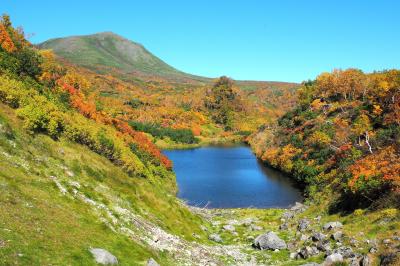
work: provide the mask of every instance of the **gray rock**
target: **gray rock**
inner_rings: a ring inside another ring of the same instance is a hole
[[[371,259],[366,255],[364,255],[361,259],[359,264],[361,265],[359,266],[371,266],[372,264]]]
[[[297,213],[299,213],[304,212],[307,208],[308,207],[303,204],[298,202],[296,202],[295,205],[290,208],[290,211]]]
[[[280,249],[284,249],[288,248],[284,240],[280,239],[274,232],[270,231],[270,232],[258,236],[254,241],[253,246],[259,249],[263,250],[267,249],[271,250]]]
[[[229,224],[228,225],[224,225],[223,228],[223,229],[227,231],[234,232],[235,231],[235,227],[233,225]]]
[[[310,263],[303,264],[300,266],[320,266],[320,264],[312,262]]]
[[[338,231],[334,233],[331,235],[331,238],[336,241],[341,241],[341,240],[343,236],[343,235],[342,231]]]
[[[308,240],[309,237],[306,235],[302,234],[300,237],[300,241],[304,241]]]
[[[244,226],[249,226],[255,222],[255,219],[253,218],[244,218],[246,219],[242,220],[241,224],[246,225]]]
[[[400,241],[400,237],[398,236],[394,236],[391,238],[395,241]]]
[[[288,225],[285,221],[285,223],[281,224],[279,227],[280,230],[287,230],[288,229]]]
[[[311,247],[308,246],[301,248],[298,254],[302,257],[300,258],[307,259],[318,254],[319,252],[317,248],[315,247]]]
[[[337,221],[333,222],[330,222],[325,224],[323,227],[324,230],[331,230],[341,228],[343,227],[343,224]]]
[[[301,219],[299,222],[298,226],[298,230],[302,232],[306,230],[309,226],[310,225],[310,221],[307,219]]]
[[[259,231],[263,229],[261,226],[256,225],[252,224],[251,226],[250,224],[250,229],[253,231]]]
[[[118,264],[118,261],[116,257],[106,250],[98,248],[91,248],[89,251],[91,252],[95,260],[98,264],[109,265],[114,265]]]
[[[161,266],[152,258],[150,258],[147,262],[147,264],[145,265],[150,266]]]
[[[330,252],[331,250],[331,248],[329,240],[325,240],[327,241],[321,241],[317,243],[317,248],[321,251],[326,252]]]
[[[297,254],[299,253],[296,252],[291,252],[289,256],[291,260],[292,259],[296,259],[297,258]]]
[[[351,258],[355,257],[355,253],[353,252],[352,248],[344,246],[343,246],[341,247],[340,247],[334,250],[333,253],[337,253],[342,255],[345,258]]]
[[[358,241],[356,239],[352,238],[349,240],[350,245],[354,247],[357,247],[358,245]]]
[[[369,249],[369,253],[373,254],[376,253],[377,253],[378,249],[376,247],[372,247]]]
[[[216,234],[212,234],[208,236],[209,240],[219,243],[223,242],[222,241],[222,237],[221,239],[220,235]]]
[[[342,255],[337,253],[336,253],[329,255],[325,260],[323,265],[326,266],[330,266],[335,264],[336,263],[340,263],[344,261]]]
[[[282,216],[282,219],[287,220],[294,218],[294,214],[295,216],[294,212],[289,211],[285,212]]]
[[[391,241],[390,239],[384,239],[382,242],[383,244],[388,245],[392,242]]]
[[[204,231],[208,231],[208,228],[206,226],[202,225],[200,225],[201,230]]]
[[[315,233],[312,235],[312,240],[315,242],[321,241],[326,239],[326,235],[323,234],[319,232]]]

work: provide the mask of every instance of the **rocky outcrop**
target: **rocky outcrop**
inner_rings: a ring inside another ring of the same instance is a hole
[[[253,246],[259,249],[263,250],[267,249],[272,250],[274,250],[278,249],[279,250],[288,248],[284,240],[280,239],[274,232],[270,231],[270,232],[258,236],[254,241]]]
[[[97,248],[91,248],[89,251],[91,252],[96,262],[96,263],[104,265],[114,265],[118,264],[118,261],[116,257],[106,250],[105,249]]]

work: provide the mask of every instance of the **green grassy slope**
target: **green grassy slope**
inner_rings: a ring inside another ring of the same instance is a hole
[[[0,265],[91,265],[95,263],[88,249],[93,246],[106,249],[118,257],[121,265],[143,265],[148,258],[153,257],[167,266],[172,262],[166,255],[151,249],[141,238],[147,232],[135,232],[131,237],[123,232],[123,227],[135,231],[135,225],[124,218],[124,210],[154,224],[154,225],[188,240],[193,240],[193,233],[198,234],[205,242],[206,236],[199,226],[203,221],[179,203],[174,196],[176,190],[174,176],[170,175],[167,179],[146,179],[129,177],[126,173],[103,157],[90,151],[86,147],[64,140],[55,141],[46,135],[29,136],[21,128],[21,122],[15,115],[13,110],[1,104],[0,109],[0,259]],[[66,189],[65,195],[61,187]]]
[[[180,71],[167,64],[152,54],[140,44],[131,41],[111,32],[104,32],[91,35],[81,36],[75,36],[63,38],[51,39],[38,46],[43,49],[51,49],[57,54],[75,64],[97,71],[103,72],[112,69],[120,70],[123,74],[131,73],[148,76],[158,76],[166,78],[177,79],[195,79],[206,80],[206,79],[187,74]]]

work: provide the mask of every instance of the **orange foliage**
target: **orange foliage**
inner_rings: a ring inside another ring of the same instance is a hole
[[[349,168],[353,176],[353,178],[349,182],[349,186],[353,187],[357,180],[362,176],[367,180],[371,178],[381,178],[386,181],[392,182],[398,190],[400,187],[400,156],[393,146],[389,146],[379,151],[375,154],[371,154],[358,161],[353,165]]]
[[[5,26],[1,23],[0,24],[0,45],[6,52],[11,53],[17,50]]]

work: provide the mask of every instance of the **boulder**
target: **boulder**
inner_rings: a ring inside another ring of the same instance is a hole
[[[150,258],[147,262],[147,264],[145,265],[150,266],[161,266],[152,258]]]
[[[265,234],[259,235],[254,241],[253,246],[262,250],[269,249],[267,250],[284,249],[288,248],[284,240],[280,239],[274,232],[270,231]]]
[[[114,265],[118,264],[118,261],[116,257],[106,250],[105,249],[97,248],[91,248],[89,251],[91,252],[95,260],[98,264],[109,265]]]
[[[343,224],[340,222],[336,221],[334,222],[330,222],[326,223],[323,227],[323,229],[327,231],[327,230],[331,230],[341,228],[343,227]]]
[[[222,237],[221,239],[220,235],[216,234],[212,234],[208,236],[209,240],[219,243],[223,242],[222,241]]]
[[[234,232],[235,231],[235,227],[233,225],[229,224],[228,225],[224,225],[223,228],[223,229],[227,231]]]
[[[315,242],[321,241],[326,239],[326,235],[323,234],[319,232],[315,233],[314,233],[311,238],[313,238],[311,239]]]
[[[294,218],[294,212],[288,211],[284,213],[283,214],[281,218],[285,220],[288,220]]]
[[[342,231],[338,231],[334,233],[331,235],[331,238],[336,241],[341,241],[341,240],[343,236],[343,235]]]
[[[341,263],[345,260],[343,260],[343,256],[342,255],[338,253],[333,253],[335,254],[332,254],[326,257],[326,258],[323,265],[325,266],[329,266],[333,265],[337,263]]]
[[[308,207],[303,204],[298,202],[296,202],[295,205],[290,208],[290,211],[297,213],[299,213],[304,212],[307,208]]]
[[[310,225],[310,221],[307,219],[301,219],[299,222],[298,226],[298,230],[301,232],[305,231],[309,226]]]

